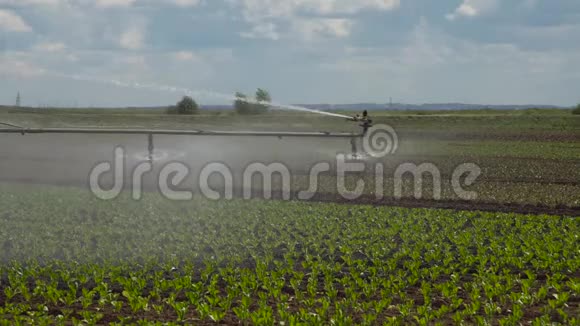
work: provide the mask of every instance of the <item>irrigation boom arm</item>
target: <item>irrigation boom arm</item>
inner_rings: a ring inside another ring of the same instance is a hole
[[[2,122],[0,122],[0,125],[2,125],[10,127],[24,129],[24,127],[18,126],[13,124]]]
[[[14,126],[10,128],[0,128],[0,133],[36,134],[117,134],[140,135],[182,135],[205,136],[247,136],[270,137],[324,137],[347,138],[362,136],[360,134],[346,133],[316,132],[272,132],[266,131],[262,132],[250,131],[224,131],[202,130],[158,130],[136,129],[108,129],[86,128],[25,128]]]

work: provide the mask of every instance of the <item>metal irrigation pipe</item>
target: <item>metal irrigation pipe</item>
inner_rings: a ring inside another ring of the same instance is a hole
[[[271,132],[267,131],[263,132],[247,131],[209,131],[199,130],[156,130],[134,129],[98,129],[94,128],[90,129],[80,128],[25,128],[13,126],[15,128],[0,128],[0,133],[40,134],[114,134],[137,135],[181,135],[204,136],[247,136],[270,137],[326,137],[343,138],[362,137],[362,134],[344,133],[318,132]]]
[[[3,125],[16,128],[24,129],[25,128],[17,125],[16,125],[8,123],[2,122],[0,122],[0,125]]]

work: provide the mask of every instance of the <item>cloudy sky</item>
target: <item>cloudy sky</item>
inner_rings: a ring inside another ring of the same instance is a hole
[[[126,89],[106,83],[111,80],[133,83],[166,85],[229,94],[239,91],[250,92],[258,87],[268,88],[278,103],[323,103],[386,102],[392,97],[394,101],[407,103],[448,102],[523,104],[529,103],[571,105],[580,101],[580,0],[0,0],[0,103],[13,104],[18,91],[22,94],[22,104],[36,106],[87,106],[154,105],[173,103],[181,94],[149,89]],[[224,98],[197,93],[200,103],[225,103]]]

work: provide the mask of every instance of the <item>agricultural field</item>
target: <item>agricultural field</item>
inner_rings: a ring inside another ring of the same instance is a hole
[[[388,124],[397,131],[400,143],[397,154],[380,161],[388,172],[393,172],[401,163],[432,163],[440,169],[443,182],[442,200],[448,201],[452,207],[458,199],[450,190],[449,181],[452,172],[459,164],[470,163],[478,165],[482,171],[477,183],[469,189],[478,193],[478,203],[489,205],[541,206],[540,212],[547,212],[543,207],[572,209],[580,207],[580,116],[572,114],[570,110],[532,109],[519,111],[499,110],[414,112],[410,111],[384,111],[370,112],[375,124]],[[303,131],[360,132],[358,125],[339,118],[277,110],[258,116],[241,116],[225,110],[201,111],[199,115],[189,116],[167,115],[162,109],[37,109],[27,108],[13,109],[0,109],[0,121],[27,127],[51,128],[56,127],[125,128],[199,130]],[[322,140],[313,139],[287,149],[294,152],[296,161],[309,158],[313,152],[340,149],[347,153],[350,149],[348,141],[329,143]],[[255,140],[229,139],[248,153],[247,157],[269,163],[276,159],[274,152],[282,150],[289,145],[269,143],[259,146],[250,146]],[[336,196],[336,178],[331,175],[320,181],[321,192],[329,197]],[[292,178],[293,189],[297,191],[308,187],[308,180],[301,170],[307,171],[309,166],[305,164]],[[394,185],[393,175],[385,175],[385,197],[392,198]],[[369,186],[365,190],[365,196],[372,196],[373,177],[357,176],[353,179],[363,178]],[[430,179],[425,178],[425,198],[430,198],[429,190],[433,188]],[[404,187],[404,198],[412,195],[411,187]],[[354,112],[339,112],[350,116]],[[216,144],[216,149],[228,144]],[[551,213],[560,214],[557,209]]]
[[[373,326],[377,325],[580,326],[580,0],[444,0],[95,0],[0,0],[0,325],[140,325]]]
[[[101,201],[78,189],[41,186],[2,185],[0,189],[0,235],[2,250],[0,254],[0,317],[5,325],[20,324],[255,324],[373,325],[380,324],[456,324],[543,325],[551,322],[578,326],[580,311],[580,220],[574,217],[473,212],[431,209],[415,209],[322,203],[244,200],[214,201],[198,198],[188,202],[169,201],[156,194],[148,194],[139,202],[124,195],[114,201]]]
[[[146,150],[146,138],[25,135],[0,135],[0,229],[0,324],[68,325],[129,324],[212,325],[216,324],[269,325],[406,325],[475,325],[580,325],[580,118],[565,110],[491,111],[467,112],[373,112],[374,122],[391,125],[399,135],[399,152],[380,161],[366,160],[367,164],[383,163],[386,174],[381,182],[386,194],[379,200],[375,195],[377,177],[367,171],[346,176],[346,185],[350,190],[362,179],[367,186],[361,198],[346,201],[337,194],[335,174],[320,174],[317,196],[309,200],[280,200],[278,179],[273,181],[274,199],[242,200],[237,192],[232,200],[211,201],[196,193],[192,201],[170,201],[160,194],[153,181],[140,200],[133,200],[128,190],[114,200],[100,201],[85,186],[89,168],[106,159],[115,144]],[[278,111],[250,118],[219,110],[186,117],[145,110],[126,110],[0,109],[0,122],[33,128],[70,127],[109,128],[360,132],[358,125],[339,119]],[[239,167],[256,160],[268,163],[280,158],[292,168],[292,190],[308,189],[308,163],[349,148],[348,140],[220,139],[215,137],[201,140],[190,138],[156,139],[156,147],[185,152],[179,158],[196,168],[204,164],[203,155],[235,160]],[[434,181],[425,177],[423,199],[413,198],[413,178],[404,179],[402,199],[393,198],[395,183],[391,172],[404,163],[437,165],[443,181],[441,199],[434,200]],[[451,189],[450,177],[457,166],[467,162],[479,165],[482,175],[467,189],[478,194],[474,201],[461,200]],[[11,178],[21,172],[24,179]],[[260,194],[259,183],[253,190]]]
[[[93,127],[179,129],[255,130],[336,131],[358,131],[355,124],[347,124],[341,119],[333,119],[313,114],[276,109],[260,116],[248,116],[238,115],[230,110],[202,110],[199,114],[188,116],[169,114],[160,109],[69,109],[14,108],[0,106],[0,121],[27,127]],[[477,139],[482,138],[500,139],[527,138],[539,136],[552,140],[569,140],[578,128],[580,117],[572,114],[570,110],[537,109],[530,110],[422,111],[404,111],[390,110],[369,112],[376,123],[388,123],[404,134],[435,134],[443,136],[469,136],[478,135]],[[351,116],[359,112],[337,111],[337,113]]]

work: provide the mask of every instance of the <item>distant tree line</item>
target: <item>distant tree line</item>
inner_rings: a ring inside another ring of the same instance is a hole
[[[256,114],[261,114],[266,112],[268,108],[271,101],[271,97],[268,91],[258,88],[255,95],[255,99],[250,99],[244,94],[238,91],[235,95],[236,99],[234,103],[234,107],[235,111],[239,114],[247,115]]]
[[[573,109],[572,113],[573,111],[573,114],[577,115],[580,114],[580,104],[579,104]]]
[[[236,113],[243,115],[252,115],[266,113],[271,101],[271,97],[268,91],[260,88],[258,88],[255,94],[255,98],[250,98],[241,92],[237,92],[235,95],[234,108]],[[199,106],[193,98],[189,96],[184,96],[176,105],[170,106],[167,110],[167,114],[192,115],[199,113]]]

